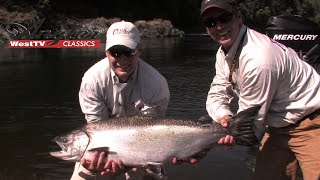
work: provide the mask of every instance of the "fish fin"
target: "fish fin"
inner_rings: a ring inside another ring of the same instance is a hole
[[[115,154],[117,154],[117,152],[113,151],[108,151],[108,155]]]
[[[150,107],[146,106],[141,109],[143,110],[140,110],[138,115],[143,116],[149,117],[158,118],[162,117],[162,113],[161,113],[162,111],[160,106],[156,106]]]
[[[161,178],[167,177],[166,176],[166,174],[165,169],[162,163],[151,162],[149,162],[147,163],[146,164],[147,171],[148,170],[152,173],[156,175]]]
[[[91,152],[95,152],[93,151],[102,152],[107,152],[109,154],[116,154],[118,153],[114,151],[110,151],[109,148],[110,147],[95,147],[97,148],[92,148],[87,151]]]
[[[109,151],[109,147],[96,147],[94,148],[88,149],[88,151],[92,152],[93,151],[104,152],[108,152]]]
[[[209,115],[203,115],[205,116],[201,116],[197,121],[205,124],[210,124],[214,121],[213,120]]]
[[[253,146],[258,144],[259,143],[258,139],[255,134],[254,129],[254,120],[256,120],[261,106],[254,106],[256,107],[252,107],[240,112],[234,116],[229,120],[229,125],[228,130],[234,138],[236,142],[238,145],[249,146]]]
[[[85,173],[81,171],[77,174],[82,178],[88,180],[94,180],[95,178],[96,177]]]

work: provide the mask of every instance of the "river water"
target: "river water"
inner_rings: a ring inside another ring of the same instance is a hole
[[[12,180],[69,179],[75,164],[50,157],[49,152],[52,138],[61,133],[80,126],[86,123],[78,103],[78,91],[83,73],[96,62],[105,57],[103,43],[100,49],[9,49],[1,46],[0,55],[0,127],[1,149],[0,180]],[[171,94],[171,99],[166,116],[171,118],[188,119],[196,119],[205,114],[205,102],[210,83],[214,74],[215,53],[218,47],[207,35],[190,35],[183,38],[143,39],[144,49],[141,58],[157,69],[167,78]],[[243,180],[250,179],[253,169],[255,149],[250,149],[238,146],[229,147],[219,146],[210,152],[205,158],[195,165],[186,164],[178,165],[166,164],[169,179],[180,180],[206,179],[229,180]]]

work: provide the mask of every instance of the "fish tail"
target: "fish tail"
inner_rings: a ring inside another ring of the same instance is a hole
[[[256,107],[252,107],[240,112],[234,116],[229,120],[229,125],[228,130],[234,138],[236,142],[238,145],[249,146],[253,146],[258,144],[259,142],[254,132],[254,120],[256,120],[261,106],[254,106]]]

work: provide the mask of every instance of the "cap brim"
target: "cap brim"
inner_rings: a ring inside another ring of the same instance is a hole
[[[122,45],[127,47],[131,49],[135,49],[136,48],[138,43],[134,41],[126,39],[116,38],[118,39],[114,39],[110,41],[112,42],[107,42],[106,46],[106,50],[107,50],[113,46],[118,45]]]
[[[202,16],[206,10],[207,11],[209,9],[214,8],[218,8],[230,13],[234,12],[233,11],[233,9],[231,5],[228,5],[224,3],[215,2],[215,4],[209,5],[202,10],[200,15]]]

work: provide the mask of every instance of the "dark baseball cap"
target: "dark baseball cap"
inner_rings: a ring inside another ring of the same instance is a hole
[[[200,15],[202,16],[204,12],[210,8],[214,8],[213,7],[222,9],[226,11],[231,13],[233,12],[233,8],[236,4],[235,0],[203,0],[201,4],[201,13]]]

